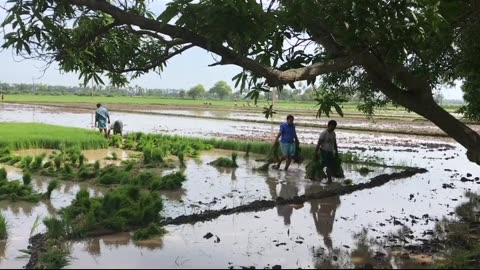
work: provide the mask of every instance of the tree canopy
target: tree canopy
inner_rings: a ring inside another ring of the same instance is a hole
[[[198,97],[203,97],[206,91],[203,85],[199,84],[191,88],[186,94],[194,99],[196,99]]]
[[[151,11],[148,0],[8,0],[9,13],[2,24],[7,28],[3,48],[12,47],[21,55],[43,59],[48,62],[57,61],[62,71],[78,72],[82,78],[102,83],[102,75],[107,77],[113,85],[125,85],[130,80],[151,71],[160,72],[166,67],[169,59],[193,47],[198,47],[217,55],[219,60],[210,65],[238,65],[244,70],[233,78],[241,89],[250,89],[252,97],[258,97],[258,92],[300,81],[321,83],[332,98],[338,100],[340,95],[357,93],[362,103],[358,109],[371,114],[374,108],[391,102],[418,113],[433,122],[468,150],[467,155],[471,161],[480,162],[480,136],[440,107],[433,99],[433,91],[458,80],[462,80],[467,104],[461,109],[465,116],[480,120],[480,45],[477,41],[480,31],[480,2],[475,0],[314,0],[310,1],[284,0],[257,1],[253,0],[173,0],[160,15]],[[333,100],[323,99],[330,105]]]
[[[226,97],[232,95],[232,90],[230,86],[224,81],[220,81],[216,83],[215,84],[211,89],[210,87],[209,91],[210,93],[217,96],[222,100]]]

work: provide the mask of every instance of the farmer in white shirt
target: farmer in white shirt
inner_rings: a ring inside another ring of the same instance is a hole
[[[338,150],[337,146],[335,130],[337,123],[335,120],[330,120],[327,125],[327,129],[322,132],[319,137],[315,153],[317,159],[320,155],[322,162],[322,170],[326,165],[327,169],[327,174],[328,182],[331,183],[332,181],[332,176],[334,173],[336,164],[336,160],[338,157]]]

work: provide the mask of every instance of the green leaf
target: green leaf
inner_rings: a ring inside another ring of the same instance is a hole
[[[342,117],[344,116],[343,112],[341,108],[338,104],[334,103],[336,104],[333,104],[335,109],[340,116]]]
[[[13,15],[15,14],[10,14],[12,15],[8,16],[0,26],[3,27],[4,27],[9,24],[13,21],[15,16]]]

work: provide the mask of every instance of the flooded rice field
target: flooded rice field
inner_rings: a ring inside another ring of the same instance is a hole
[[[71,243],[71,262],[67,268],[234,268],[247,267],[266,268],[353,268],[369,262],[377,268],[389,268],[418,267],[433,260],[430,254],[406,255],[397,251],[399,246],[420,243],[428,236],[437,221],[445,217],[455,217],[454,208],[465,201],[465,191],[479,192],[479,167],[468,161],[463,148],[450,139],[371,132],[356,132],[337,130],[340,151],[352,151],[364,157],[380,158],[385,164],[426,168],[429,172],[393,181],[375,188],[359,190],[350,194],[309,201],[302,204],[288,204],[262,210],[221,216],[212,220],[190,224],[166,226],[167,232],[165,236],[144,241],[133,241],[129,232],[80,240]],[[305,179],[304,165],[292,165],[289,171],[254,172],[261,164],[253,154],[247,159],[240,152],[237,169],[220,169],[207,164],[220,156],[229,156],[232,151],[216,150],[202,153],[199,159],[187,159],[185,172],[187,180],[179,191],[162,192],[165,202],[164,217],[174,217],[239,206],[258,200],[271,200],[315,193],[343,183],[343,179],[337,179],[330,185]],[[0,202],[0,210],[6,217],[9,227],[9,240],[0,242],[0,268],[22,268],[28,260],[20,250],[26,249],[30,235],[45,230],[43,224],[34,221],[54,213],[71,202],[81,187],[87,188],[92,195],[101,195],[105,188],[85,183],[61,182],[60,189],[53,192],[51,202],[34,204],[22,202]],[[112,111],[112,120],[121,119],[127,132],[137,131],[195,136],[273,141],[278,125],[148,114],[122,113]],[[11,104],[0,104],[0,121],[37,122],[87,128],[91,128],[91,113],[84,110],[67,110],[53,107]],[[368,167],[374,171],[364,176],[357,171],[363,165],[344,165],[346,179],[351,179],[353,184],[366,183],[374,176],[393,173],[401,170],[390,167]],[[104,166],[113,160],[105,160],[114,150],[121,159],[128,159],[129,151],[117,149],[83,151],[90,162],[101,160]],[[319,128],[297,128],[302,144],[313,144],[318,137]],[[7,169],[9,181],[21,179],[23,173],[17,168],[1,165]],[[47,177],[34,177],[32,184],[35,189],[44,191],[48,182]],[[36,155],[46,150],[18,150],[17,155]],[[394,234],[400,232],[409,235],[407,243],[398,240]],[[179,168],[159,170],[162,175]],[[461,181],[468,174],[471,181]],[[338,119],[339,125],[343,124],[343,119]]]

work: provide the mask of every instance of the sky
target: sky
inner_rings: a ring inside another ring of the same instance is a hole
[[[147,74],[140,78],[130,82],[131,87],[136,85],[146,88],[171,89],[188,89],[198,84],[203,84],[207,89],[213,86],[217,82],[222,80],[225,81],[233,87],[235,83],[230,79],[243,70],[236,66],[231,65],[208,67],[208,65],[216,62],[217,56],[198,48],[193,48],[169,60],[167,66],[161,74],[151,73]],[[77,86],[84,81],[78,79],[78,74],[61,72],[56,64],[51,65],[44,73],[44,67],[45,63],[37,60],[27,60],[15,55],[11,49],[0,50],[0,82],[13,83],[38,83],[52,85]],[[460,83],[454,87],[443,89],[442,93],[445,99],[449,99],[462,100],[463,94],[460,89]],[[157,14],[164,10],[166,1],[160,0],[151,2],[152,10]],[[0,8],[0,23],[5,18],[6,12]],[[0,31],[0,44],[3,44],[3,32]]]

